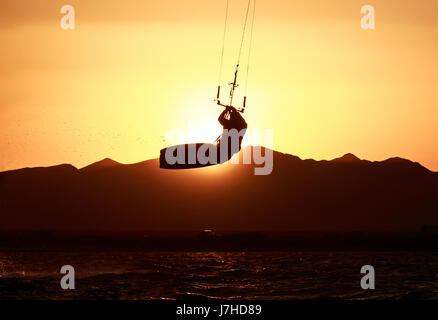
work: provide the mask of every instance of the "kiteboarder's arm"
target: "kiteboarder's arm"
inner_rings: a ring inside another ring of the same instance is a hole
[[[225,114],[228,112],[228,108],[225,108],[223,112],[220,115],[218,119],[219,122],[222,126],[226,126],[225,125],[229,120],[225,118]]]

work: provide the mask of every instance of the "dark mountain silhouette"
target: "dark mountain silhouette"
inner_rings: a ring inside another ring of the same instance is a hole
[[[337,158],[336,158],[331,161],[335,162],[354,162],[361,161],[358,157],[353,154],[349,153],[346,154],[341,157]]]
[[[80,170],[83,171],[88,171],[97,170],[103,168],[108,168],[118,166],[122,164],[120,163],[108,158],[106,158],[102,160],[94,163],[85,167]]]
[[[182,170],[171,170],[159,169],[157,159],[126,165],[106,159],[81,169],[66,164],[42,168],[28,168],[0,173],[0,229],[19,230],[116,230],[155,232],[180,231],[211,229],[218,231],[260,231],[264,232],[297,231],[419,231],[423,225],[438,225],[438,173],[432,172],[417,163],[398,158],[377,162],[362,160],[351,154],[329,161],[302,160],[295,156],[274,151],[274,163],[272,175],[254,176],[254,165],[224,165],[198,169]]]

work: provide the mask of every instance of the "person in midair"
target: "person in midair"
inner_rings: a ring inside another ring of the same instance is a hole
[[[217,142],[218,148],[220,151],[220,145],[224,143],[224,139],[227,139],[228,147],[227,161],[236,153],[240,151],[243,138],[245,134],[247,127],[247,123],[238,110],[231,106],[226,106],[224,111],[220,115],[218,119],[219,123],[223,126],[223,133],[218,137]],[[234,139],[233,138],[234,133],[238,135],[238,150],[233,144]]]

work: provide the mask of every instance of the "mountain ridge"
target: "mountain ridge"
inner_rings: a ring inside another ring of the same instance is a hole
[[[15,172],[23,170],[44,168],[65,167],[69,166],[74,168],[79,171],[87,171],[91,169],[97,169],[114,167],[121,166],[132,166],[145,164],[149,164],[158,160],[158,158],[154,158],[132,163],[122,163],[107,157],[103,159],[94,162],[88,165],[79,168],[71,164],[65,163],[56,165],[48,166],[26,167],[9,170],[0,171],[0,174],[4,173]],[[399,157],[392,157],[382,160],[370,161],[372,160],[361,159],[352,153],[347,153],[340,157],[329,160],[324,159],[320,160],[310,159],[302,159],[295,155],[278,151],[271,150],[276,154],[293,158],[293,159],[303,161],[325,162],[334,163],[338,162],[349,163],[365,162],[374,163],[385,163],[389,162],[411,164],[418,165],[427,170],[433,173],[438,173],[429,169],[418,162]],[[257,147],[256,146],[247,146],[242,149]],[[265,146],[260,148],[265,149]]]
[[[68,165],[19,169],[0,173],[0,216],[2,229],[13,230],[23,229],[30,230],[145,230],[157,232],[211,229],[230,231],[263,231],[276,232],[281,230],[331,232],[403,232],[419,231],[423,225],[438,225],[438,175],[417,163],[404,159],[377,161],[357,160],[351,156],[347,156],[348,161],[301,159],[295,156],[273,151],[273,173],[265,176],[254,176],[254,164],[246,165],[227,164],[198,169],[178,170],[159,169],[158,158],[130,164],[121,164],[109,159],[92,167],[100,170],[85,170]]]
[[[83,171],[100,169],[103,168],[107,168],[117,166],[122,164],[110,158],[105,158],[101,160],[93,163],[84,167],[80,168],[79,170]]]

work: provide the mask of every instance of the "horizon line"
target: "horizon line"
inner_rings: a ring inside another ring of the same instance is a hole
[[[272,150],[275,153],[279,153],[284,155],[289,156],[295,157],[302,161],[307,161],[311,160],[318,162],[331,162],[337,160],[341,160],[347,156],[356,158],[357,160],[346,161],[344,162],[362,161],[374,163],[379,163],[387,161],[393,159],[398,159],[408,161],[414,164],[417,164],[429,171],[433,173],[438,173],[438,172],[431,169],[416,161],[404,158],[398,156],[394,156],[381,160],[371,160],[365,159],[358,157],[353,153],[349,152],[343,154],[342,156],[331,159],[318,159],[308,158],[304,159],[296,155],[279,151],[269,148],[262,146],[248,145],[244,147],[243,146],[242,150],[249,148],[255,147],[259,147]],[[65,165],[73,166],[76,170],[82,170],[86,168],[107,160],[115,163],[115,165],[119,165],[124,166],[140,164],[148,161],[159,160],[159,158],[154,158],[146,159],[141,161],[129,163],[124,163],[120,162],[106,156],[105,158],[98,160],[84,166],[80,167],[76,166],[71,163],[62,163],[50,165],[33,166],[29,166],[9,169],[1,171],[0,172],[1,173],[16,171],[26,169],[43,168],[47,168]],[[239,151],[238,155],[239,154],[243,151]]]

